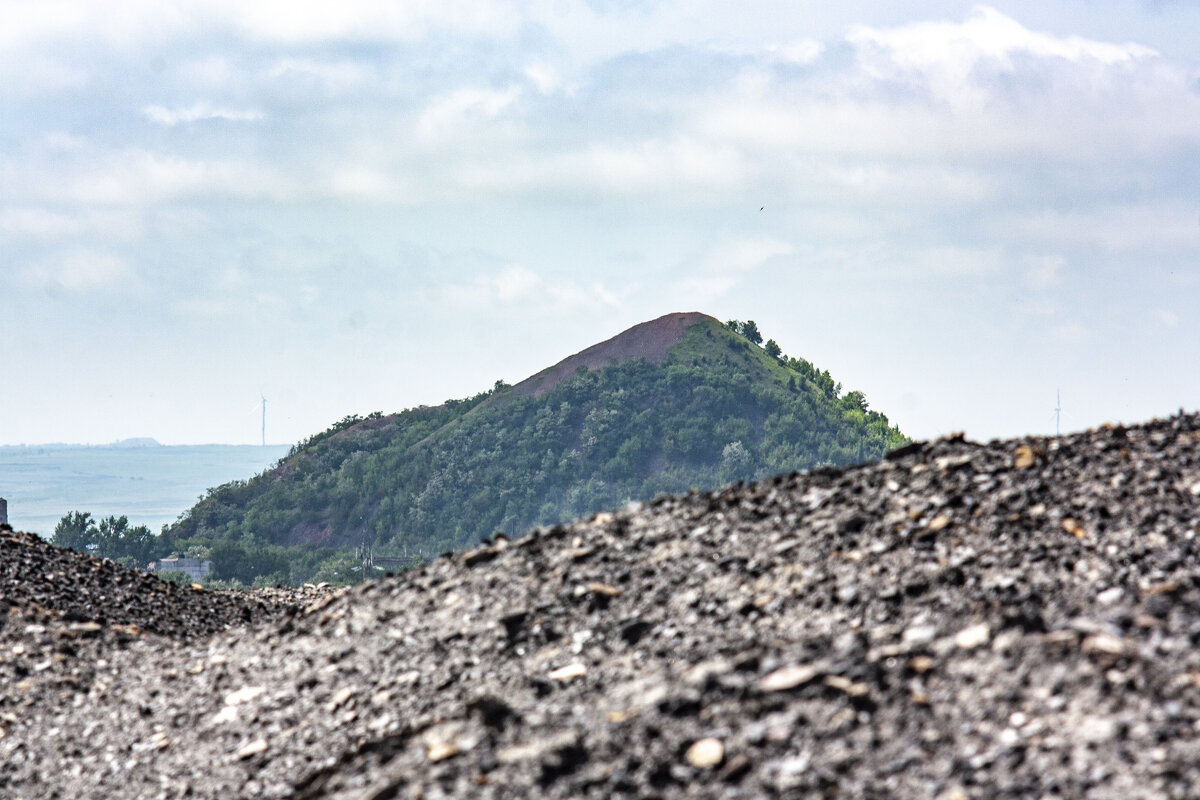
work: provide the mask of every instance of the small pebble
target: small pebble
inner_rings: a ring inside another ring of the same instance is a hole
[[[716,738],[703,738],[693,743],[686,752],[686,759],[693,766],[707,769],[718,765],[724,760],[724,747],[722,741]]]
[[[961,649],[968,650],[976,648],[986,644],[990,641],[990,627],[985,623],[981,623],[961,630],[955,637],[955,643]]]
[[[576,662],[556,669],[550,672],[548,676],[551,680],[562,682],[567,682],[587,674],[587,668],[584,664]]]

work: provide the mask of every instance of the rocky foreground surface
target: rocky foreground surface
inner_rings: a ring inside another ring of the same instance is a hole
[[[280,797],[311,798],[823,796],[897,798],[1037,797],[1186,798],[1200,794],[1200,416],[1182,415],[1136,427],[981,445],[954,438],[908,447],[877,464],[791,476],[656,502],[457,554],[401,576],[319,596],[287,592],[246,597],[174,588],[21,535],[0,533],[0,705],[0,797]]]

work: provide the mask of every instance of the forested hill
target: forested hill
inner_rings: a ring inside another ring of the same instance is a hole
[[[255,478],[213,489],[166,533],[173,540],[230,539],[250,544],[352,546],[371,540],[377,554],[432,553],[469,545],[500,530],[514,536],[536,525],[564,521],[627,502],[773,474],[876,458],[908,440],[882,414],[869,410],[862,392],[842,393],[839,383],[804,359],[785,356],[773,340],[765,343],[753,322],[722,322],[701,314],[674,314],[639,325],[511,387],[498,382],[491,392],[388,416],[351,417],[297,445],[278,467]]]

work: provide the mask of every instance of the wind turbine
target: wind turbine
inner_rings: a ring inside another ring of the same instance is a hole
[[[1056,437],[1060,436],[1060,421],[1062,408],[1061,407],[1061,390],[1056,388],[1056,405],[1055,409],[1056,429]]]
[[[1062,416],[1072,417],[1071,413],[1064,410],[1061,403],[1061,390],[1056,390],[1056,407],[1054,408],[1053,415],[1055,419],[1055,437],[1061,436],[1061,420]]]
[[[262,428],[262,446],[266,445],[265,435],[266,409],[267,400],[260,390],[260,403],[256,404],[246,412],[247,417],[251,413],[261,410]]]

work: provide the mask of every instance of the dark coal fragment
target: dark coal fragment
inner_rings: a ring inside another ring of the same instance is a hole
[[[490,696],[486,696],[474,700],[469,706],[470,710],[478,714],[484,723],[490,728],[501,729],[507,724],[518,716],[515,711],[509,704],[498,698]]]

